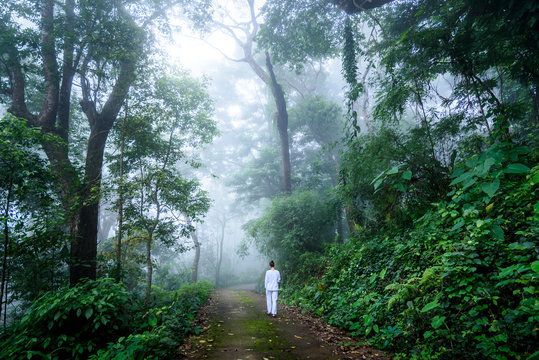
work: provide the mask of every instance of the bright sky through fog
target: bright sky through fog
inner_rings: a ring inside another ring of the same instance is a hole
[[[242,57],[242,52],[232,37],[225,34],[225,31],[214,28],[212,32],[204,35],[204,40],[200,40],[201,35],[191,31],[185,21],[179,20],[178,26],[182,27],[173,33],[173,42],[165,45],[166,50],[170,57],[171,61],[182,66],[184,68],[191,70],[193,74],[197,75],[206,74],[212,75],[219,70],[218,64],[227,61],[222,53],[231,58],[237,59]],[[215,14],[215,19],[230,24],[232,19],[239,22],[247,22],[250,20],[248,6],[246,0],[214,0]],[[255,6],[257,13],[265,1],[255,1]],[[222,20],[219,14],[225,12],[229,14]],[[240,39],[242,34],[238,33]],[[261,17],[257,20],[261,21]]]

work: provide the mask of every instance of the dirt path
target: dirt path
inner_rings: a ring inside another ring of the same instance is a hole
[[[251,290],[237,289],[221,289],[214,293],[209,320],[204,332],[200,335],[191,337],[183,349],[188,359],[233,359],[237,360],[258,359],[322,359],[326,360],[335,359],[390,359],[381,352],[363,346],[360,351],[342,346],[348,339],[343,337],[342,341],[335,343],[324,341],[325,337],[318,328],[299,314],[279,305],[277,319],[266,316],[266,297]]]

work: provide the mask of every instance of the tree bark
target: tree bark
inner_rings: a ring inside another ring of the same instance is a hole
[[[6,285],[6,293],[7,291],[6,281],[7,269],[7,258],[9,246],[9,233],[8,220],[11,196],[13,188],[13,176],[11,176],[7,194],[6,203],[6,207],[4,213],[4,238],[2,264],[2,269],[0,291],[0,319],[2,314],[2,304],[4,300],[4,288]],[[3,315],[6,316],[6,314]]]
[[[191,280],[193,282],[197,282],[198,278],[198,270],[200,258],[200,243],[195,229],[192,233],[191,231],[191,237],[194,243],[195,251],[195,256],[193,262],[193,266]],[[190,220],[189,223],[190,225]]]
[[[216,278],[215,283],[216,281],[216,287],[218,287],[220,282],[220,270],[222,262],[224,241],[226,223],[226,219],[227,218],[223,217],[223,221],[221,223],[221,236],[220,240],[218,244],[218,256],[216,268]]]
[[[124,158],[125,138],[125,116],[122,123],[121,135],[120,158],[120,164],[119,175],[120,183],[119,187],[118,210],[118,234],[117,238],[116,261],[116,281],[119,282],[121,281],[121,266],[122,244],[123,217],[123,185],[124,187],[123,178],[123,162]]]
[[[282,177],[284,194],[288,194],[292,192],[291,179],[291,170],[290,157],[288,133],[288,115],[286,107],[286,102],[282,88],[277,82],[273,69],[269,54],[266,51],[266,66],[267,66],[271,81],[270,85],[277,109],[277,128],[279,133],[281,146],[282,168]]]
[[[5,296],[4,305],[4,318],[3,322],[4,330],[7,326],[7,313],[8,295],[8,281],[6,281],[5,284],[5,288],[4,292]],[[9,271],[8,274],[7,278],[9,279]]]
[[[144,302],[146,309],[147,307],[148,309],[150,300],[151,292],[152,277],[153,269],[151,259],[151,249],[153,237],[152,233],[148,234],[148,239],[146,243],[146,256],[147,274],[147,278],[146,291],[145,302]]]

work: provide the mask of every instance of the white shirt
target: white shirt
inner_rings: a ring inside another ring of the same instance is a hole
[[[269,270],[266,272],[265,279],[265,286],[266,290],[271,291],[278,291],[279,287],[278,284],[281,280],[279,271],[277,270]]]

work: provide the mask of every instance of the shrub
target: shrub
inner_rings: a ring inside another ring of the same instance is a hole
[[[98,360],[141,359],[152,359],[175,358],[178,347],[189,333],[200,331],[194,323],[195,316],[200,308],[208,299],[214,286],[208,281],[184,284],[180,289],[174,292],[161,291],[158,297],[160,306],[149,310],[143,317],[143,322],[137,326],[137,332],[125,337],[120,337],[117,341],[109,343],[106,349],[100,350],[89,359]]]
[[[326,317],[331,323],[368,338],[371,343],[397,352],[399,357],[410,359],[530,359],[539,356],[536,348],[539,323],[538,279],[539,269],[537,240],[539,236],[539,205],[537,191],[539,180],[539,166],[529,169],[526,148],[500,143],[462,163],[453,176],[453,190],[448,201],[437,204],[409,228],[399,232],[385,230],[357,232],[345,246],[333,245],[326,254],[324,274],[299,283],[287,300],[308,308]]]
[[[85,358],[112,339],[127,331],[128,315],[131,308],[130,298],[123,285],[114,283],[111,279],[102,279],[95,281],[89,281],[71,288],[64,288],[57,292],[50,292],[37,299],[26,314],[3,334],[0,344],[0,358],[19,359],[30,359],[35,357],[55,359],[78,358]]]

